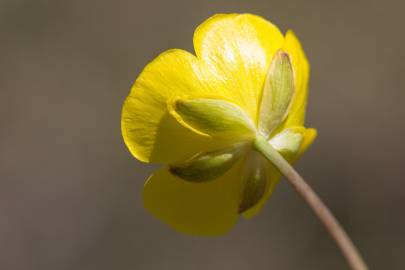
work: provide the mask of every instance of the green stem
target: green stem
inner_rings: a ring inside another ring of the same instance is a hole
[[[267,159],[280,171],[313,211],[319,220],[324,226],[332,238],[333,238],[352,270],[367,270],[368,268],[355,246],[337,220],[315,192],[285,159],[268,143],[266,139],[262,137],[258,137],[254,142],[255,149]]]

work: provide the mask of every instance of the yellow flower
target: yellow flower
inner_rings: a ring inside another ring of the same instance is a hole
[[[262,207],[271,194],[280,176],[277,170],[254,150],[251,144],[257,136],[263,137],[290,162],[296,160],[315,139],[316,130],[303,128],[309,73],[309,64],[298,40],[292,31],[288,31],[285,36],[274,25],[262,18],[251,14],[219,14],[208,19],[197,28],[194,34],[195,55],[180,49],[174,49],[164,52],[147,65],[136,81],[123,107],[121,124],[124,141],[132,154],[142,162],[166,164],[147,180],[143,193],[144,205],[153,215],[178,231],[198,235],[217,235],[225,233],[234,226],[240,214],[247,218],[254,216]]]

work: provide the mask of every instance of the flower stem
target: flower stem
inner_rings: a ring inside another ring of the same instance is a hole
[[[262,137],[258,137],[254,142],[254,148],[273,164],[285,177],[313,211],[319,220],[324,226],[332,238],[333,238],[352,270],[367,270],[368,268],[355,246],[337,220],[315,192],[285,159],[268,143],[266,139]]]

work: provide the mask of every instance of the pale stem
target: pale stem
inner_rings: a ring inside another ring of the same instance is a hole
[[[266,139],[262,137],[258,137],[254,143],[255,150],[259,152],[275,166],[280,171],[313,211],[319,220],[324,226],[332,238],[333,238],[352,270],[367,270],[368,268],[350,238],[330,211],[315,192],[285,159],[268,143]]]

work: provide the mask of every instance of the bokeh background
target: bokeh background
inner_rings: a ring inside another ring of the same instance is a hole
[[[250,221],[242,220],[230,234],[217,238],[195,238],[176,233],[143,210],[140,194],[144,180],[156,167],[142,164],[131,157],[122,141],[120,133],[120,109],[129,89],[142,67],[162,51],[174,47],[192,50],[193,29],[211,14],[223,12],[249,12],[261,15],[271,20],[285,32],[289,28],[294,29],[304,45],[312,66],[311,88],[307,120],[308,125],[319,129],[319,138],[298,165],[298,169],[321,195],[356,242],[372,269],[405,269],[405,105],[405,46],[403,1],[385,0],[333,1],[316,0],[232,1],[193,0],[101,1],[77,0],[54,1],[48,0],[0,0],[0,270],[67,270],[232,269],[347,269],[335,246],[309,210],[286,182],[282,182],[260,216]]]

